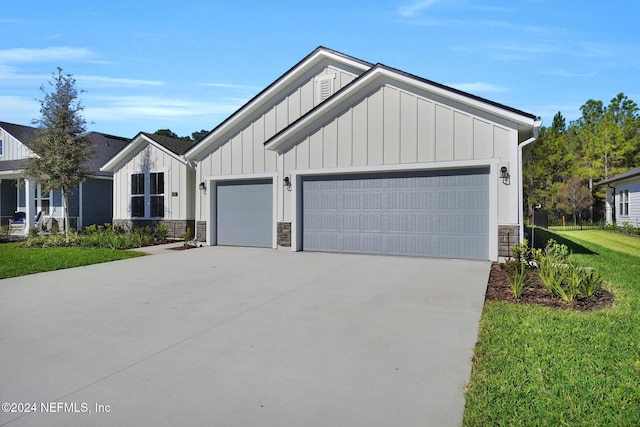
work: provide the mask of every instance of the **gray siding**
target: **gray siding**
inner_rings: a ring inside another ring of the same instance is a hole
[[[112,222],[113,202],[113,186],[111,180],[101,179],[89,179],[83,183],[82,194],[83,201],[82,222],[83,226],[94,224],[100,225]]]
[[[17,193],[16,180],[2,180],[0,186],[0,216],[12,216],[16,209],[17,203]]]

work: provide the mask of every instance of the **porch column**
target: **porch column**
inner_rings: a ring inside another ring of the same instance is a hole
[[[26,217],[26,226],[24,232],[26,236],[29,230],[35,226],[35,210],[36,212],[35,194],[36,182],[26,178],[24,179],[25,185],[25,201],[26,207],[25,211]]]

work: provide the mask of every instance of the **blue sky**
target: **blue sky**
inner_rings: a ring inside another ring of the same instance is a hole
[[[640,14],[640,3],[629,0],[593,1],[536,0],[490,1],[459,0],[283,1],[141,0],[93,2],[74,0],[58,2],[35,0],[24,2],[4,2],[0,16],[0,120],[27,125],[39,115],[40,88],[59,67],[76,78],[78,88],[87,91],[81,95],[88,129],[132,138],[137,132],[169,128],[181,136],[203,129],[210,130],[317,47],[321,45],[372,63],[381,63],[542,117],[547,127],[558,110],[570,121],[580,117],[580,106],[592,98],[608,103],[619,91],[640,104],[640,33],[636,24]]]

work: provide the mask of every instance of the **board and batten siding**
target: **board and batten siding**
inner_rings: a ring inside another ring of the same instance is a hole
[[[265,148],[263,143],[308,112],[322,101],[319,86],[321,81],[329,79],[333,88],[333,92],[338,91],[356,78],[355,74],[329,66],[324,66],[321,70],[311,74],[302,79],[299,85],[286,93],[281,97],[272,101],[252,117],[239,124],[221,144],[215,144],[219,147],[199,161],[196,181],[201,183],[206,177],[226,175],[243,175],[273,173],[277,171],[278,154]],[[204,219],[208,218],[206,203],[199,203],[198,219]]]
[[[19,141],[20,135],[12,135],[5,131],[4,129],[0,128],[0,140],[2,140],[2,155],[0,155],[0,160],[4,161],[25,159],[34,156],[34,153],[29,148]]]
[[[294,170],[360,167],[420,163],[430,163],[480,160],[510,162],[512,167],[516,167],[517,151],[517,130],[496,124],[488,120],[417,95],[385,84],[339,114],[336,118],[326,123],[284,153],[284,177]],[[517,184],[499,186],[498,197],[504,200],[517,200]],[[502,223],[517,223],[517,207],[515,206],[500,210],[498,220]],[[284,192],[281,218],[285,221],[291,221],[291,192]]]
[[[170,155],[151,145],[147,145],[134,156],[128,159],[114,175],[114,194],[118,195],[114,200],[114,219],[130,219],[130,174],[149,172],[165,172],[165,220],[193,219],[193,208],[189,208],[189,201],[193,200],[192,188],[195,184],[194,171],[178,160]],[[172,193],[178,193],[178,196],[172,196]]]

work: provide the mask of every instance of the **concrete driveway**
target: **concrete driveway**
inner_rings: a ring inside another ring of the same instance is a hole
[[[490,266],[489,262],[313,253],[251,248],[209,247],[182,251],[166,251],[158,255],[0,281],[0,400],[14,405],[2,405],[0,425],[84,426],[89,425],[297,426],[460,426],[464,406],[463,389],[470,375],[472,357]]]

